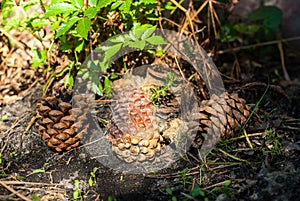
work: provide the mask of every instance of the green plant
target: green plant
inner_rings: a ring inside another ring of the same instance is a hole
[[[167,80],[166,80],[164,85],[162,86],[152,86],[150,89],[152,93],[150,97],[151,101],[153,105],[158,105],[163,103],[168,97],[166,96],[170,95],[170,87],[175,86],[177,86],[174,84],[175,78],[173,73],[169,72],[167,74]]]
[[[0,116],[0,121],[4,122],[5,121],[6,121],[8,117],[7,114],[3,114],[5,115]]]
[[[275,155],[282,155],[282,149],[281,145],[280,140],[276,134],[275,130],[271,129],[270,129],[265,132],[266,136],[266,141],[265,143],[267,147],[268,151],[266,152],[270,152]]]
[[[33,173],[44,173],[46,170],[46,166],[47,168],[48,163],[45,163],[42,168],[33,170]]]
[[[12,175],[10,174],[4,174],[0,173],[0,177],[4,177],[2,178],[6,177],[10,177]]]
[[[107,199],[107,201],[117,201],[117,200],[114,196],[110,195],[109,195]]]
[[[179,183],[182,188],[185,188],[187,184],[191,184],[190,180],[190,176],[186,175],[188,174],[188,170],[186,169],[182,170],[179,174],[180,178],[179,180]]]
[[[167,188],[166,191],[168,195],[172,196],[171,199],[173,201],[177,201],[176,195],[175,197],[173,194],[173,192],[171,188]]]
[[[218,33],[218,37],[222,42],[226,42],[226,40],[232,41],[236,41],[242,37],[245,41],[244,42],[248,42],[247,40],[251,38],[257,40],[257,42],[265,37],[271,37],[274,32],[278,30],[281,23],[282,17],[282,11],[278,8],[274,6],[263,6],[251,12],[245,20],[245,22],[238,23],[232,24],[224,24],[223,29],[226,37],[222,37],[221,32]]]
[[[221,186],[217,186],[212,189],[213,190],[207,191],[207,194],[214,194],[214,197],[218,197],[216,196],[221,193],[227,195],[229,197],[230,197],[232,192],[229,188],[229,187],[231,183],[231,181],[230,180],[226,180],[226,182],[225,180]]]
[[[94,168],[92,172],[90,172],[90,176],[88,182],[90,186],[94,186],[96,183],[96,172],[98,169],[99,168]]]
[[[66,75],[65,84],[72,88],[74,83],[74,76],[79,69],[82,61],[94,48],[110,37],[126,31],[143,29],[152,27],[158,21],[157,0],[142,0],[136,1],[128,0],[124,1],[116,0],[92,0],[88,1],[80,0],[56,0],[45,3],[44,1],[34,0],[25,1],[21,0],[18,4],[13,0],[7,0],[3,3],[2,10],[3,8],[2,16],[4,20],[1,22],[5,31],[16,28],[21,31],[27,30],[36,38],[43,42],[43,34],[47,26],[51,26],[53,42],[49,50],[45,48],[32,50],[33,56],[32,63],[32,67],[36,67],[51,64],[47,59],[53,48],[53,43],[59,44],[59,51],[68,52],[68,56],[71,62],[63,71],[55,72],[55,66],[49,66],[44,72],[50,72],[51,76],[46,84],[45,89],[53,77],[61,77]],[[158,40],[154,37],[152,38],[145,38],[139,41],[127,40],[129,47],[135,47],[141,49],[146,41],[152,43]],[[112,77],[108,74],[105,78],[105,86],[95,91],[99,94],[104,91],[108,94],[110,90],[109,84]],[[108,49],[112,53],[118,48],[120,44]],[[41,14],[30,10],[39,8],[44,12]],[[166,4],[162,2],[160,8],[164,11]],[[18,18],[14,17],[16,13],[21,13],[22,17]],[[108,52],[107,58],[111,56]],[[131,36],[136,37],[136,35]]]
[[[189,194],[191,194],[189,195],[193,197],[191,198],[197,198],[202,197],[204,201],[208,201],[208,199],[205,195],[205,190],[201,189],[197,183],[192,190],[191,190]]]
[[[142,25],[135,27],[135,29],[121,35],[114,37],[109,38],[104,44],[99,47],[95,49],[95,53],[103,55],[102,58],[98,58],[97,60],[89,60],[86,65],[86,68],[81,68],[77,74],[81,76],[85,79],[91,80],[92,85],[91,87],[93,92],[101,96],[104,94],[111,96],[111,79],[118,75],[114,74],[103,76],[104,80],[103,84],[99,79],[99,75],[106,71],[110,66],[112,61],[117,58],[124,53],[128,53],[132,50],[142,50],[147,47],[151,47],[155,45],[167,44],[161,36],[152,36],[156,29],[156,26],[148,25]]]
[[[33,194],[32,197],[32,201],[39,201],[40,200],[37,194]]]
[[[79,201],[77,200],[83,201],[83,196],[82,198],[81,192],[79,187],[80,185],[80,181],[76,179],[75,181],[74,179],[74,183],[75,189],[73,193],[73,199],[77,201]]]
[[[18,155],[18,153],[14,151],[12,152],[11,152],[14,157],[17,157]]]

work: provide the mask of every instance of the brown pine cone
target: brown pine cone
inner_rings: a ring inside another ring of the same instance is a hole
[[[200,128],[194,142],[194,147],[200,148],[203,141],[203,136],[206,135],[208,140],[212,140],[212,138],[219,139],[219,138],[224,139],[229,138],[234,136],[240,126],[244,124],[248,117],[249,117],[251,108],[247,105],[245,99],[239,98],[237,94],[234,93],[232,94],[225,93],[220,96],[212,95],[210,99],[201,101],[199,113],[197,114],[195,118],[200,124]],[[215,136],[207,136],[207,134],[211,135]]]
[[[143,79],[133,76],[114,81],[113,86],[113,103],[112,107],[113,113],[113,118],[109,126],[110,133],[107,137],[112,144],[112,149],[117,155],[121,159],[128,162],[151,160],[155,159],[155,155],[161,153],[164,146],[172,142],[176,135],[180,126],[180,120],[177,118],[179,110],[178,102],[173,94],[168,90],[164,96],[153,96],[154,89],[159,89],[159,85],[163,83],[163,78],[161,82],[160,82],[152,76],[151,78],[147,77]]]
[[[73,101],[76,100],[76,105],[80,105],[80,108],[72,108],[72,91],[68,90],[61,86],[56,86],[58,87],[53,87],[53,93],[43,96],[41,100],[37,105],[36,117],[37,119],[36,126],[38,127],[38,131],[42,138],[48,146],[58,152],[67,151],[71,150],[73,148],[78,147],[81,143],[81,137],[87,133],[88,124],[83,123],[87,120],[86,115],[88,107],[82,108],[86,105],[84,101],[80,101],[78,95],[73,97]]]

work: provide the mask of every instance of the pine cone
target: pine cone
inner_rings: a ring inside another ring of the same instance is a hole
[[[113,87],[114,93],[113,97],[116,102],[112,107],[114,116],[112,121],[109,125],[110,134],[108,136],[109,141],[112,143],[112,149],[117,155],[121,159],[127,162],[142,161],[154,159],[156,153],[160,153],[164,145],[170,143],[176,134],[176,127],[179,127],[179,123],[176,119],[176,113],[178,113],[178,104],[172,95],[167,94],[168,98],[159,101],[151,100],[151,95],[154,85],[145,87],[140,83],[141,79],[134,79],[121,79],[114,82]],[[161,105],[154,104],[160,101]]]
[[[197,135],[195,136],[194,145],[195,147],[200,148],[203,141],[202,137],[207,134],[209,129],[211,129],[209,134],[216,135],[222,139],[233,137],[240,126],[244,124],[250,114],[250,110],[251,108],[247,105],[245,99],[239,98],[237,94],[231,94],[225,93],[220,96],[212,95],[210,99],[201,101],[199,113],[196,116],[195,120],[200,121],[200,128]],[[208,141],[212,136],[207,136]]]
[[[59,86],[53,88],[54,93],[45,95],[37,105],[36,117],[37,119],[36,125],[37,125],[39,134],[49,147],[57,151],[57,152],[68,151],[73,148],[78,147],[81,143],[81,137],[87,133],[88,126],[87,122],[85,125],[87,111],[86,102],[79,100],[79,96],[77,95],[73,97],[73,101],[76,100],[76,105],[80,105],[80,108],[72,108],[71,100],[72,100],[72,91],[66,89],[63,87]]]

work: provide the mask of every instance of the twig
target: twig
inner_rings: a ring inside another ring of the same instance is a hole
[[[224,181],[223,181],[212,185],[204,188],[205,190],[216,187],[221,186],[222,186],[228,182],[228,180]]]
[[[290,81],[291,81],[290,77],[286,69],[284,55],[284,53],[282,45],[282,41],[280,41],[277,43],[278,47],[280,53],[281,65],[283,72],[285,80]]]
[[[251,142],[245,129],[243,129],[243,132],[247,142],[251,149],[253,149],[253,146]]]
[[[179,193],[190,200],[192,200],[196,201],[196,199],[192,197],[192,196],[187,194],[183,192],[181,192]]]
[[[225,155],[235,160],[247,163],[249,163],[249,161],[242,159],[230,154],[219,148],[217,149]]]
[[[23,134],[27,134],[30,129],[35,122],[36,120],[36,116],[33,116],[30,121],[25,130],[23,133]]]
[[[112,102],[113,102],[113,100],[91,100],[91,102],[100,103],[104,103],[109,102],[107,103]]]
[[[284,42],[292,41],[296,40],[300,40],[300,36],[296,36],[298,37],[294,37],[283,39],[277,40],[264,42],[256,44],[250,45],[240,47],[232,48],[234,49],[229,48],[231,49],[221,50],[217,51],[218,54],[222,54],[230,52],[233,50],[234,51],[238,51],[242,50],[247,49],[258,47],[270,45],[279,44],[277,43],[281,41]]]
[[[62,186],[65,184],[53,183],[55,184],[51,183],[47,183],[33,182],[16,181],[6,181],[0,180],[0,182],[1,182],[7,185],[32,185],[37,186],[35,185],[44,186]]]
[[[4,182],[0,180],[0,185],[1,185],[8,190],[20,198],[25,201],[30,201],[32,200],[28,198],[18,192],[4,183]]]
[[[259,133],[247,134],[248,138],[249,137],[261,136],[265,134],[265,132],[261,132]],[[230,138],[230,140],[236,140],[240,139],[245,138],[244,134],[243,136],[236,137],[234,138]]]
[[[188,11],[186,9],[177,2],[174,0],[170,0],[175,6],[176,4],[176,8],[177,7],[181,10],[186,13]]]

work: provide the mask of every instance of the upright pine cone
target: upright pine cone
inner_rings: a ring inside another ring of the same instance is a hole
[[[119,158],[127,162],[133,162],[137,161],[141,162],[147,160],[153,160],[157,154],[161,153],[165,146],[173,140],[180,127],[180,121],[177,117],[179,110],[178,103],[174,96],[169,92],[163,97],[153,96],[153,91],[157,86],[150,80],[147,81],[148,77],[143,80],[141,77],[136,77],[132,75],[132,77],[120,79],[113,82],[113,105],[112,103],[113,118],[109,126],[110,133],[109,133],[108,138],[112,145],[112,149]],[[152,79],[158,80],[152,77],[150,78]]]
[[[114,118],[110,126],[111,133],[108,137],[112,145],[112,150],[116,153],[118,157],[128,162],[150,160],[155,157],[155,153],[160,152],[163,139],[160,133],[157,120],[155,116],[155,108],[152,103],[148,94],[144,91],[138,88],[131,83],[121,82],[124,80],[120,80],[120,82],[114,82],[123,87],[118,90],[116,86],[114,98],[119,99],[118,104],[114,105],[113,109],[114,113]]]
[[[36,126],[38,127],[38,131],[42,138],[48,146],[58,152],[67,151],[73,148],[78,147],[81,143],[81,137],[87,132],[88,126],[87,122],[85,125],[87,110],[86,104],[84,101],[80,101],[78,95],[73,97],[73,101],[76,100],[76,105],[80,105],[80,108],[72,108],[72,91],[66,89],[62,86],[53,87],[53,93],[43,96],[41,100],[37,105],[36,117],[37,119]]]

